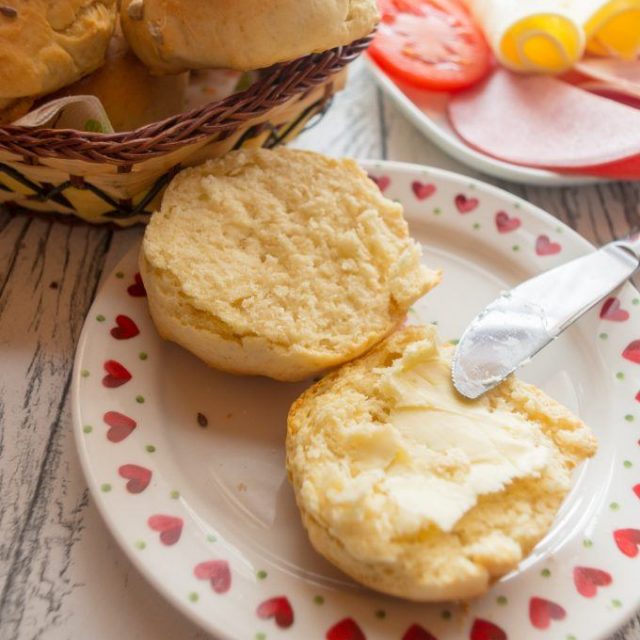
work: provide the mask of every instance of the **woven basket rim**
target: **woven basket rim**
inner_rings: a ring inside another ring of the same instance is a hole
[[[0,126],[0,149],[22,156],[26,161],[37,162],[39,157],[79,160],[129,166],[198,142],[213,135],[231,133],[245,122],[261,116],[297,95],[303,95],[318,84],[324,83],[362,53],[371,41],[372,34],[346,45],[276,65],[244,91],[131,131],[106,134],[69,129],[35,128],[12,125]]]

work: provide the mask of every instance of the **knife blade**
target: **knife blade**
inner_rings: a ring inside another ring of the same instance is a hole
[[[640,265],[640,233],[626,239],[610,243],[594,252],[543,273],[502,294],[482,311],[470,324],[459,341],[454,358],[452,370],[453,384],[462,395],[475,399],[498,384],[552,341],[570,325],[628,279]]]

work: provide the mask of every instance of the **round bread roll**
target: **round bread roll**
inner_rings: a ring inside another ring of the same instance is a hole
[[[0,99],[11,99],[38,96],[52,92],[75,81],[98,68],[103,63],[109,41],[114,30],[117,14],[116,0],[2,0],[0,11]]]
[[[232,373],[262,375],[285,381],[298,381],[358,356],[379,341],[403,320],[411,304],[437,283],[440,276],[420,264],[420,247],[409,236],[401,205],[386,199],[355,161],[332,159],[315,153],[281,148],[274,150],[239,151],[180,173],[168,187],[159,210],[146,228],[140,258],[140,272],[146,287],[151,314],[160,335],[181,345],[213,367]]]
[[[147,124],[159,121],[182,112],[185,108],[186,94],[189,77],[188,72],[167,76],[154,76],[131,50],[127,42],[122,35],[114,35],[108,49],[105,64],[96,71],[61,91],[57,97],[75,95],[93,95],[100,99],[115,131],[130,131]]]
[[[347,44],[370,33],[379,19],[375,0],[215,0],[123,0],[121,4],[121,20],[125,34],[138,56],[157,73],[176,73],[187,69],[208,68],[226,68],[244,71],[260,69],[284,61]]]
[[[308,390],[293,404],[288,418],[287,467],[304,525],[316,550],[355,580],[379,591],[417,601],[437,601],[472,598],[483,594],[494,580],[512,571],[546,533],[571,485],[571,471],[581,460],[594,454],[597,444],[585,424],[534,386],[510,378],[478,400],[469,401],[456,394],[449,377],[453,347],[438,345],[435,327],[410,326],[395,333],[362,358],[332,373]]]

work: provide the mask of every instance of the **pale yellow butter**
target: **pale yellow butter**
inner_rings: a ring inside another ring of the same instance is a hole
[[[468,402],[455,392],[450,379],[450,349],[438,347],[434,329],[432,338],[413,343],[390,367],[379,369],[375,394],[387,398],[391,411],[386,423],[350,421],[336,425],[331,436],[335,449],[343,452],[342,461],[325,461],[309,472],[309,479],[302,486],[302,494],[332,521],[334,535],[354,541],[370,526],[387,540],[412,535],[433,525],[446,532],[451,531],[462,516],[474,506],[481,495],[501,491],[514,479],[538,476],[551,457],[550,441],[535,424],[494,398],[492,407],[488,398]],[[361,554],[366,555],[373,551],[364,537],[358,545]]]

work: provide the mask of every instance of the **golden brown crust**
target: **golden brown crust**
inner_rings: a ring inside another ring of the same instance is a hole
[[[150,68],[159,73],[176,73],[187,69],[206,68],[227,68],[246,71],[258,69],[316,52],[347,44],[370,33],[377,22],[378,14],[375,0],[280,0],[269,2],[261,0],[122,0],[121,17],[124,32],[136,53]]]
[[[75,81],[98,68],[103,63],[106,50],[115,26],[117,13],[116,0],[3,0],[3,6],[11,10],[0,13],[0,98],[14,98],[38,96],[52,92]]]

